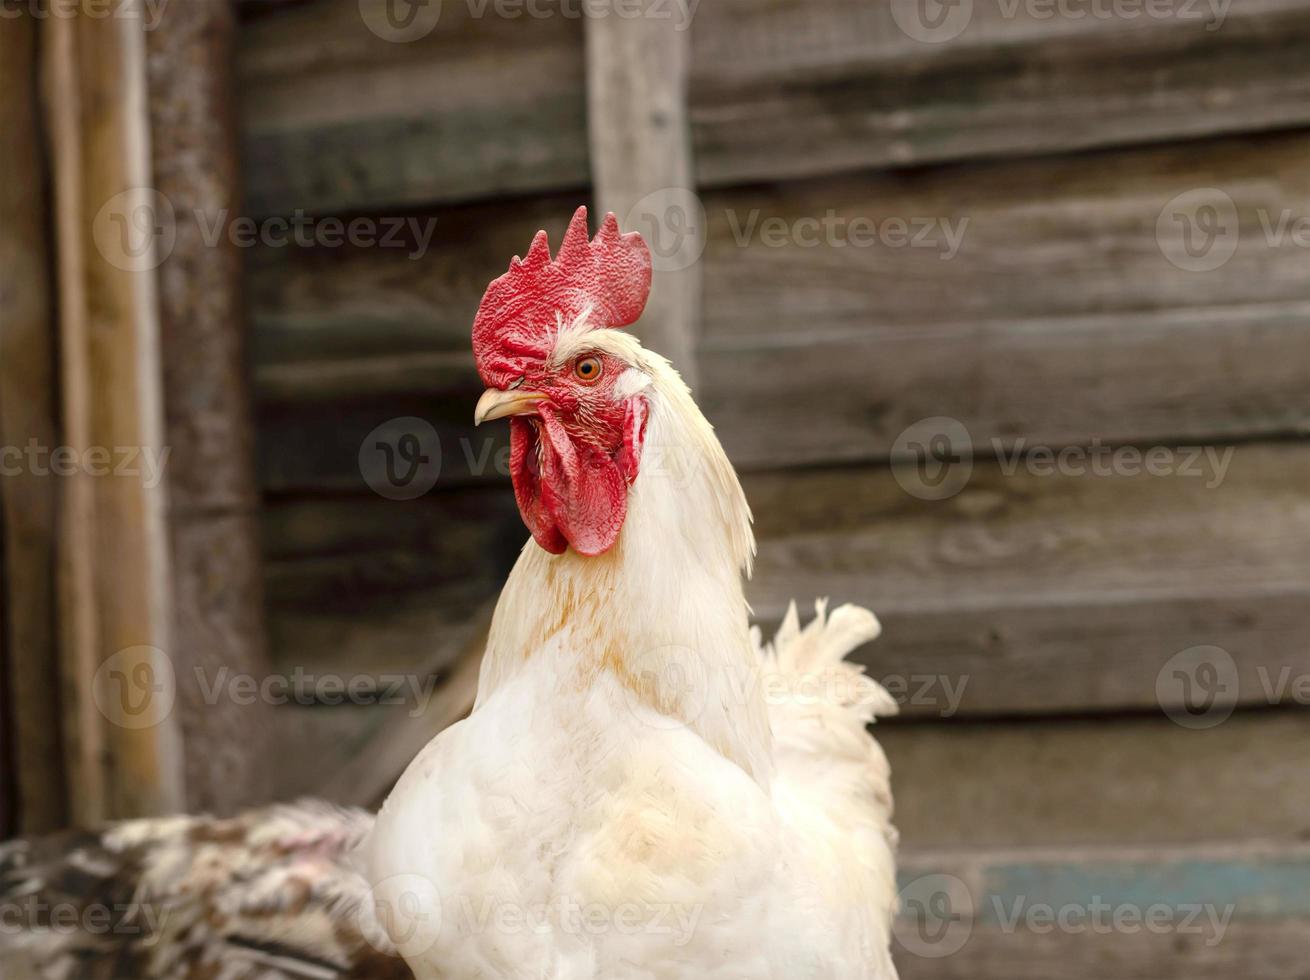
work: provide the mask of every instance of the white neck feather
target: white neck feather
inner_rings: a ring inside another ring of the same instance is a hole
[[[553,556],[529,541],[509,578],[497,607],[481,674],[478,702],[529,665],[550,672],[557,698],[591,697],[601,686],[594,682],[606,672],[620,683],[603,687],[637,699],[675,723],[684,724],[766,786],[771,776],[772,746],[766,709],[758,681],[759,667],[749,633],[741,574],[748,574],[755,547],[749,508],[736,475],[719,442],[676,371],[662,357],[644,350],[626,335],[618,335],[626,356],[647,379],[650,413],[639,476],[629,491],[628,515],[616,546],[603,556],[587,558],[572,551]]]

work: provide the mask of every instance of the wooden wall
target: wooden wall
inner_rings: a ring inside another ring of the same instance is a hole
[[[242,341],[240,253],[205,241],[194,217],[236,207],[238,175],[230,70],[237,14],[228,0],[156,5],[126,0],[116,3],[6,4],[0,18],[0,371],[0,723],[4,731],[4,835],[187,810],[227,811],[268,799],[265,705],[204,698],[196,671],[263,674],[262,564],[255,534],[259,517]]]
[[[742,470],[757,514],[762,549],[751,598],[762,621],[777,621],[790,597],[864,602],[884,618],[885,637],[862,654],[874,675],[906,688],[905,719],[882,729],[895,768],[903,838],[913,859],[1037,846],[1291,842],[1310,832],[1295,774],[1310,763],[1310,726],[1292,685],[1270,692],[1270,680],[1310,672],[1310,319],[1310,251],[1279,221],[1310,217],[1310,1],[1252,0],[1229,7],[1221,24],[1185,17],[1043,18],[976,3],[970,27],[949,43],[924,44],[897,26],[912,4],[845,0],[712,0],[696,10],[685,69],[691,175],[704,216],[695,355],[698,397]],[[248,258],[272,652],[279,662],[370,672],[440,669],[458,644],[444,639],[495,591],[525,535],[471,413],[478,386],[467,335],[482,288],[544,226],[555,238],[601,168],[589,120],[588,25],[566,16],[475,17],[453,2],[425,37],[394,44],[370,29],[378,1],[312,0],[247,14],[239,59],[249,207],[257,214],[411,220],[402,248],[254,248]],[[411,415],[430,422],[442,462],[434,490],[413,501],[389,500],[371,490],[358,462],[366,435]],[[1172,656],[1195,646],[1221,646],[1233,659],[1235,716],[1205,733],[1174,724],[1185,693],[1159,679]],[[944,500],[907,493],[906,428],[940,416],[966,430],[975,456],[968,482]],[[1106,472],[1047,474],[1034,448],[1163,451],[1168,476],[1121,464]],[[1175,219],[1197,201],[1220,204],[1222,264],[1181,254]],[[803,235],[823,220],[844,232],[873,220],[888,236],[873,245],[813,244]],[[1280,957],[1236,954],[1207,969],[1270,977]],[[1031,975],[1059,975],[1070,946],[1034,945]],[[373,720],[304,720],[353,746]],[[927,230],[924,247],[903,243],[889,217]],[[953,974],[945,961],[904,967],[907,977]],[[970,975],[1015,977],[1013,956]]]

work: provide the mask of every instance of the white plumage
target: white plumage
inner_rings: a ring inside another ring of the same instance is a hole
[[[884,690],[842,658],[879,631],[872,613],[848,605],[827,614],[823,604],[804,630],[793,607],[771,648],[750,631],[742,583],[754,550],[750,512],[734,470],[676,371],[626,333],[583,326],[559,331],[551,361],[562,364],[583,349],[614,355],[627,366],[618,388],[624,397],[643,392],[649,408],[645,456],[617,545],[601,556],[552,555],[529,541],[508,581],[493,621],[475,712],[432,742],[410,766],[385,806],[360,857],[374,888],[377,915],[421,980],[492,978],[554,980],[887,979],[895,977],[888,946],[896,894],[888,766],[864,725],[896,707]]]
[[[582,327],[560,331],[553,356],[564,361],[581,350],[606,350],[628,366],[616,390],[624,398],[640,393],[650,407],[645,454],[617,545],[602,556],[551,555],[529,541],[497,606],[474,714],[433,741],[411,765],[379,817],[312,804],[253,812],[232,820],[176,818],[128,823],[99,833],[0,846],[0,905],[25,913],[21,932],[0,931],[0,975],[18,980],[146,980],[379,980],[410,975],[397,949],[420,980],[715,980],[889,980],[895,976],[888,949],[895,894],[891,798],[886,760],[865,729],[872,717],[896,710],[887,692],[842,658],[878,634],[877,620],[863,608],[819,606],[804,629],[793,605],[771,646],[750,629],[741,583],[754,549],[748,505],[720,445],[673,369],[625,334]],[[116,916],[109,932],[52,930],[44,920],[55,905],[83,914],[106,908]],[[354,864],[345,856],[362,839]]]

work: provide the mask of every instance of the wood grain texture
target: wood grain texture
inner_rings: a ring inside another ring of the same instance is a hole
[[[1310,6],[1299,0],[1264,0],[1215,8],[1178,2],[1157,5],[1149,16],[1128,5],[973,3],[965,7],[967,23],[956,36],[926,43],[911,33],[924,23],[916,0],[871,4],[853,0],[729,1],[702,7],[695,20],[692,119],[702,184],[714,186],[824,174],[871,167],[887,168],[1000,155],[1013,156],[1091,149],[1302,125],[1307,84],[1297,69],[1305,55],[1295,50],[1310,21]]]
[[[1030,848],[962,854],[909,853],[902,856],[901,884],[908,901],[897,924],[896,961],[902,977],[983,980],[1037,977],[1065,980],[1110,976],[1127,980],[1182,978],[1281,980],[1298,974],[1309,946],[1305,937],[1310,859],[1305,845],[1269,841],[1222,845],[1202,844],[1179,847]],[[960,917],[948,922],[939,912]]]
[[[1020,162],[954,167],[882,177],[850,177],[734,191],[710,198],[701,402],[739,466],[886,457],[904,427],[927,416],[951,416],[965,423],[977,447],[995,440],[1063,445],[1092,439],[1229,438],[1260,432],[1294,431],[1308,424],[1302,372],[1310,362],[1303,247],[1266,229],[1304,212],[1310,140],[1294,135]],[[1206,273],[1178,268],[1165,255],[1177,226],[1165,218],[1179,194],[1214,186],[1232,200],[1229,261]],[[879,234],[867,248],[851,244],[858,220],[878,223]],[[909,244],[889,218],[926,232],[922,248]],[[831,221],[833,229],[813,245],[814,223]],[[788,231],[771,239],[768,222]]]
[[[977,452],[992,453],[992,442],[1064,445],[1106,441],[1223,440],[1304,430],[1310,418],[1304,392],[1310,361],[1310,285],[1303,273],[1305,251],[1282,223],[1302,218],[1310,192],[1310,139],[1300,134],[1046,160],[961,166],[887,176],[854,176],[705,194],[708,228],[698,398],[739,466],[749,468],[886,459],[903,429],[924,417],[950,416],[965,424]],[[425,401],[450,418],[453,440],[474,436],[462,413],[480,391],[468,352],[468,327],[484,286],[542,223],[555,235],[578,199],[568,196],[442,210],[426,253],[414,258],[406,248],[265,250],[252,265],[258,387],[280,452],[263,462],[264,486],[287,491],[358,489],[358,441],[376,425]],[[1211,272],[1193,272],[1170,263],[1156,238],[1159,219],[1176,196],[1209,185],[1231,196],[1236,217],[1231,259]],[[866,247],[849,245],[851,231],[890,218],[935,229],[924,248],[885,235]],[[327,403],[359,421],[323,419]],[[948,259],[947,227],[962,235]]]
[[[48,832],[67,824],[67,805],[59,701],[60,679],[55,623],[56,477],[34,473],[22,460],[30,439],[47,448],[56,444],[55,334],[52,255],[49,237],[48,182],[41,154],[42,138],[39,123],[36,20],[26,17],[7,21],[0,35],[0,130],[7,134],[0,146],[0,299],[6,314],[0,324],[0,443],[6,455],[4,476],[0,478],[0,505],[3,516],[4,577],[3,624],[10,698],[5,712],[10,724],[13,784],[18,831],[32,834]]]
[[[421,32],[431,12],[440,15],[430,33],[411,41],[393,40],[411,36],[388,26],[387,0],[330,0],[272,12],[246,25],[238,54],[250,207],[258,214],[289,213],[300,207],[314,213],[586,186],[588,169],[582,24],[577,18],[473,16],[464,2],[426,5],[415,32]]]
[[[149,452],[161,459],[164,433],[157,296],[152,264],[157,238],[154,222],[160,212],[152,197],[144,32],[137,17],[98,18],[80,15],[44,23],[47,103],[50,107],[58,233],[63,440],[83,464],[65,479],[59,557],[64,686],[69,699],[70,795],[74,819],[81,824],[180,811],[186,805],[180,725],[167,699],[167,663],[172,644],[173,608],[164,488],[139,464],[130,472],[103,472],[90,453]]]
[[[1169,471],[1153,476],[1134,455],[1082,475],[1049,473],[1046,464],[977,463],[959,494],[942,501],[912,497],[888,468],[846,468],[749,475],[745,486],[757,519],[761,551],[748,595],[761,622],[771,629],[794,597],[807,617],[814,597],[867,605],[883,619],[884,635],[857,655],[894,692],[909,718],[1179,709],[1191,694],[1165,670],[1177,653],[1198,646],[1219,646],[1233,659],[1222,678],[1224,705],[1295,704],[1310,670],[1310,627],[1304,614],[1310,594],[1303,556],[1310,550],[1310,514],[1303,489],[1310,479],[1310,445],[1303,443],[1243,444],[1194,458],[1191,450],[1169,457]],[[269,587],[278,660],[285,664],[353,664],[352,670],[404,671],[424,656],[451,616],[496,592],[525,537],[503,475],[498,490],[439,491],[410,503],[364,498],[277,502],[268,513]]]
[[[958,851],[1029,846],[1140,845],[1199,843],[1267,837],[1285,842],[1303,841],[1309,824],[1305,783],[1297,776],[1310,760],[1310,718],[1304,710],[1239,712],[1208,730],[1188,730],[1162,717],[990,722],[955,721],[939,724],[878,725],[873,729],[891,761],[897,808],[896,820],[908,852],[932,848]]]
[[[423,651],[408,650],[411,660],[396,669],[404,674],[402,685],[384,677],[387,686],[359,687],[356,702],[328,707],[305,698],[278,708],[276,718],[291,759],[281,787],[289,797],[308,795],[344,805],[377,808],[408,765],[431,739],[466,715],[474,704],[479,670],[494,605],[488,601],[475,601],[448,615],[440,630],[428,637]],[[371,664],[354,662],[354,675],[343,668],[339,676],[348,681],[358,679],[358,672]],[[331,667],[314,663],[317,676],[327,676]]]
[[[168,466],[169,522],[177,613],[175,628],[189,809],[224,816],[273,796],[272,736],[268,705],[206,700],[196,672],[212,680],[222,669],[259,678],[266,674],[254,445],[245,346],[241,253],[228,237],[206,241],[208,227],[224,227],[239,211],[236,125],[233,112],[231,65],[235,32],[234,12],[227,0],[191,0],[167,7],[154,30],[148,31],[151,135],[156,189],[172,203],[175,242],[158,269],[166,442],[172,449]]]
[[[573,212],[586,198],[569,195],[545,200],[528,199],[488,214],[484,208],[464,207],[416,217],[394,247],[365,249],[319,248],[260,249],[250,262],[256,395],[259,402],[260,478],[263,489],[279,493],[322,492],[371,493],[360,469],[360,449],[369,433],[393,420],[415,417],[430,421],[440,439],[442,487],[504,476],[508,435],[502,430],[474,429],[472,412],[482,388],[472,361],[469,329],[486,283],[504,272],[512,256],[524,254],[539,227],[558,243]],[[428,220],[435,221],[426,247],[422,243]]]
[[[913,697],[922,681],[910,685],[906,714],[936,718],[951,713],[946,691],[958,690],[958,712],[981,714],[1131,709],[1153,711],[1187,697],[1181,686],[1159,678],[1174,654],[1195,646],[1221,646],[1233,659],[1224,694],[1227,704],[1291,703],[1296,690],[1277,683],[1285,670],[1295,677],[1310,674],[1310,622],[1304,616],[1310,585],[1303,558],[1310,546],[1310,506],[1303,489],[1310,476],[1310,443],[1235,446],[1228,466],[1177,455],[1167,475],[1119,472],[1061,475],[1020,464],[1007,476],[1008,462],[977,464],[960,494],[941,501],[916,499],[885,469],[816,470],[792,474],[761,474],[745,481],[762,539],[756,574],[747,594],[762,621],[777,621],[789,600],[822,596],[872,607],[884,622],[884,635],[860,655],[874,676],[899,684],[934,679],[926,698]]]
[[[1279,921],[1233,922],[1215,947],[1207,944],[1214,933],[1208,930],[1184,934],[1146,932],[1098,934],[1087,931],[1034,933],[1030,931],[1011,933],[984,927],[973,930],[965,948],[956,954],[937,959],[904,953],[894,954],[902,980],[1100,980],[1104,977],[1126,980],[1277,980],[1297,977],[1307,954],[1304,919],[1290,919]],[[1184,922],[1193,915],[1190,907],[1175,921]]]
[[[0,645],[0,761],[5,767],[0,773],[0,839],[7,840],[17,833],[18,823],[17,810],[16,769],[19,764],[14,745],[12,716],[13,712],[8,651]],[[5,626],[5,617],[0,613],[0,627]],[[3,575],[3,559],[0,557],[0,575]]]
[[[642,16],[621,15],[618,0],[591,5],[586,22],[588,125],[597,212],[615,212],[624,231],[642,231],[652,252],[655,268],[652,295],[640,320],[632,328],[645,344],[665,354],[693,388],[697,377],[696,351],[701,304],[701,270],[696,261],[703,249],[705,229],[686,205],[695,200],[687,105],[687,78],[690,59],[690,36],[671,20],[650,16],[664,8],[651,2]]]
[[[403,706],[389,712],[386,720],[359,745],[353,756],[337,765],[321,791],[326,799],[346,805],[373,807],[380,806],[396,781],[427,744],[444,730],[468,715],[476,700],[480,667],[490,628],[494,604],[489,603],[476,608],[464,623],[444,634],[441,641],[439,659],[442,684],[427,704]]]
[[[353,676],[412,673],[418,664],[434,665],[447,635],[473,610],[497,596],[504,579],[526,537],[506,479],[504,487],[471,491],[438,491],[413,501],[392,501],[380,497],[270,500],[264,515],[265,565],[272,648],[278,672],[287,673],[298,667]]]
[[[852,0],[727,0],[717,3],[666,3],[660,24],[691,36],[689,115],[700,187],[989,156],[1058,152],[1305,125],[1309,90],[1303,74],[1310,7],[1304,0],[1259,0],[1227,6],[1221,19],[1210,5],[1168,4],[1168,16],[1042,16],[1046,6],[975,4],[968,28],[946,43],[922,43],[898,25],[914,15],[910,0],[881,5]],[[571,18],[546,1],[512,19],[467,3],[446,3],[431,32],[409,43],[391,43],[381,1],[324,0],[267,14],[247,25],[241,70],[253,206],[259,213],[369,209],[585,186],[588,177],[580,5],[567,5]]]

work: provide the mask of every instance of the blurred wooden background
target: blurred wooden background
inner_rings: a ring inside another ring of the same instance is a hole
[[[1101,872],[1160,897],[1195,868],[1208,869],[1206,901],[1237,903],[1238,921],[1220,946],[1178,937],[1014,936],[981,915],[969,956],[903,962],[905,976],[1283,977],[1306,956],[1309,880],[1302,842],[1310,836],[1310,722],[1287,679],[1310,674],[1310,251],[1269,225],[1310,215],[1310,0],[1238,0],[1218,24],[1205,16],[1044,18],[977,1],[970,26],[954,39],[927,44],[905,31],[911,0],[706,0],[685,32],[640,23],[571,17],[553,0],[513,19],[447,0],[427,34],[388,40],[387,0],[176,1],[133,62],[148,96],[154,182],[178,210],[179,243],[158,272],[159,391],[172,458],[164,523],[178,693],[183,803],[221,808],[307,792],[371,804],[415,748],[466,702],[481,621],[524,537],[507,481],[469,422],[478,391],[467,336],[481,291],[543,226],[557,239],[579,202],[650,218],[644,194],[673,186],[694,192],[705,217],[692,232],[700,261],[656,275],[658,306],[640,328],[695,376],[698,397],[745,476],[762,542],[751,598],[762,622],[776,622],[791,597],[861,602],[879,611],[886,633],[862,655],[874,675],[907,688],[904,718],[879,728],[893,764],[908,866],[990,883],[1021,867],[1095,890]],[[71,393],[47,377],[71,330],[52,281],[68,273],[47,219],[28,186],[59,188],[60,147],[42,131],[60,118],[59,100],[35,100],[44,21],[23,37],[4,23],[5,130],[31,134],[6,146],[3,248],[24,270],[5,269],[6,326],[0,338],[0,417],[7,445],[68,430]],[[4,479],[9,733],[24,761],[6,787],[17,794],[38,756],[48,761],[18,809],[35,828],[69,814],[68,749],[45,719],[86,698],[76,666],[53,672],[56,546],[50,486]],[[410,719],[408,707],[303,706],[221,713],[187,695],[189,669],[444,678],[430,716]],[[227,207],[256,218],[367,218],[436,230],[404,247],[204,247],[184,215]],[[1204,445],[1234,452],[1225,477],[1009,473],[994,448]],[[753,212],[759,219],[928,220],[964,228],[959,249],[830,247],[736,239]],[[967,486],[943,501],[909,494],[888,464],[906,427],[935,416],[962,423],[977,454]],[[431,424],[442,469],[433,489],[415,500],[390,500],[370,486],[360,456],[376,429],[393,439],[411,416]],[[1179,197],[1212,188],[1233,201],[1232,257],[1214,269],[1172,261],[1160,227]],[[1173,656],[1193,646],[1221,646],[1233,659],[1233,717],[1198,731],[1173,722],[1187,692],[1158,680]]]

